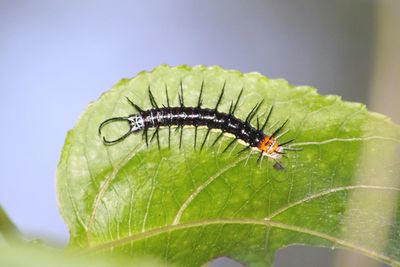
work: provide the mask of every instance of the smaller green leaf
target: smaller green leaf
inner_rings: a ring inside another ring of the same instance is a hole
[[[0,244],[2,243],[2,239],[5,242],[12,242],[18,239],[19,239],[19,235],[20,235],[18,230],[14,223],[13,223],[7,214],[4,210],[0,204]]]
[[[161,267],[165,265],[154,259],[149,258],[137,259],[130,259],[113,256],[113,257],[86,256],[84,257],[65,254],[58,250],[46,249],[40,246],[31,245],[9,246],[0,245],[0,266],[5,267],[55,267],[53,266],[62,267],[117,267],[133,267],[137,266],[146,267]]]

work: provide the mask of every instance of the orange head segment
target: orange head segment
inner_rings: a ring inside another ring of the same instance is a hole
[[[276,155],[280,155],[280,154],[276,152],[280,152],[280,147],[278,143],[276,138],[267,136],[258,144],[258,148],[266,154],[272,156]]]

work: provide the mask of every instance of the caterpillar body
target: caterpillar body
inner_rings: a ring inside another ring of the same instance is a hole
[[[103,143],[106,145],[111,145],[121,141],[133,133],[142,132],[147,145],[149,144],[148,131],[151,129],[156,129],[150,139],[150,143],[156,136],[158,145],[160,148],[159,135],[160,127],[168,127],[169,138],[168,139],[170,144],[171,126],[181,127],[179,148],[181,147],[182,139],[183,127],[188,126],[195,126],[195,139],[194,147],[196,147],[197,135],[197,128],[204,126],[208,128],[204,139],[201,145],[202,150],[211,130],[220,130],[221,132],[212,144],[213,147],[224,134],[234,135],[234,139],[227,145],[223,152],[225,152],[234,142],[239,140],[243,143],[248,144],[238,154],[250,149],[256,149],[260,152],[258,161],[265,156],[275,161],[275,169],[284,169],[280,161],[285,154],[285,150],[299,150],[295,148],[284,146],[294,141],[294,138],[283,143],[279,143],[278,139],[288,131],[279,134],[289,120],[287,120],[276,129],[269,135],[263,132],[266,126],[272,113],[273,107],[271,107],[262,125],[261,126],[257,116],[257,127],[252,126],[250,122],[256,115],[263,101],[256,104],[247,116],[245,120],[241,120],[234,115],[243,92],[243,88],[240,92],[235,102],[231,104],[228,113],[218,111],[218,107],[224,95],[225,83],[222,89],[215,108],[202,108],[203,81],[201,88],[197,106],[186,107],[184,104],[183,91],[183,87],[181,82],[179,98],[179,106],[175,107],[170,106],[167,87],[165,91],[167,101],[167,105],[161,107],[157,104],[149,86],[148,90],[150,102],[153,108],[146,110],[142,109],[128,98],[129,103],[136,109],[137,114],[133,114],[126,117],[116,117],[108,119],[102,122],[99,127],[99,134],[101,135],[102,128],[107,124],[117,121],[125,121],[129,123],[129,130],[123,135],[117,139],[113,140],[108,140],[103,135]]]

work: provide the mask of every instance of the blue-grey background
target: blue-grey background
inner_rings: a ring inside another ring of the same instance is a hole
[[[346,100],[367,102],[373,56],[375,29],[375,0],[288,0],[252,1],[246,0],[204,1],[108,1],[0,0],[0,107],[1,121],[0,142],[0,202],[21,230],[31,236],[63,244],[68,241],[68,231],[58,212],[55,188],[55,173],[66,133],[72,127],[89,102],[96,99],[123,77],[131,77],[143,70],[149,70],[164,62],[171,65],[190,64],[220,65],[228,69],[237,69],[244,72],[257,71],[272,78],[284,78],[297,85],[311,85],[317,87],[322,94],[340,94]],[[328,266],[333,254],[330,250],[299,247],[278,252],[277,266]]]

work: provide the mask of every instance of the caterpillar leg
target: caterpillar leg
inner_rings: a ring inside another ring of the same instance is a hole
[[[257,160],[257,162],[258,164],[261,160],[263,156],[263,152],[262,150],[259,154],[259,156]]]
[[[286,130],[277,136],[276,135],[276,140],[280,139],[280,138],[290,131],[290,129],[288,129]]]
[[[212,147],[217,143],[220,138],[222,138],[223,134],[224,136],[224,131],[223,133],[222,131],[214,141],[211,146]]]
[[[180,93],[178,94],[179,102],[180,106],[183,107],[184,107],[184,99],[183,92],[183,88],[182,79],[180,82]]]
[[[180,134],[179,145],[179,149],[181,149],[182,145],[183,130],[183,125],[179,127],[181,128]]]
[[[252,148],[250,147],[252,146],[246,146],[246,147],[239,151],[236,155],[237,156],[242,153]]]
[[[201,85],[200,92],[198,100],[197,108],[200,108],[202,105],[203,101],[202,97],[204,85],[204,80],[203,80]]]
[[[217,113],[218,107],[220,105],[222,98],[223,97],[226,84],[226,80],[223,85],[222,89],[217,102],[215,107],[214,109]]]
[[[284,170],[284,168],[282,164],[277,160],[275,160],[275,164],[272,166],[277,170]]]
[[[253,151],[251,150],[250,149],[249,155],[247,157],[244,165],[247,166],[249,160],[251,156]]]
[[[171,141],[170,143],[171,139],[171,126],[168,126],[168,147],[170,150],[170,145]]]
[[[243,87],[240,92],[234,105],[231,104],[229,111],[229,114],[234,115],[234,113],[236,110],[241,97],[243,92]]]
[[[229,147],[233,145],[237,139],[235,137],[227,146],[223,151],[222,153],[225,153],[229,148]]]
[[[258,111],[264,100],[261,101],[255,105],[248,115],[245,120],[246,123],[249,123],[251,121]]]
[[[165,93],[167,105],[168,109],[170,107],[170,103],[168,91],[168,87],[166,83],[165,86]],[[170,147],[171,141],[171,125],[169,125],[168,128],[168,147],[170,150],[171,145]]]
[[[159,134],[159,130],[158,132],[159,127],[158,127],[156,132],[156,136],[157,140],[158,150],[160,150],[160,145]]]
[[[291,139],[285,142],[280,144],[280,146],[284,147],[283,146],[290,143],[294,141],[296,139]]]
[[[170,106],[169,96],[168,91],[167,84],[165,84],[165,92],[167,104],[168,109]]]
[[[262,126],[260,126],[262,127],[257,129],[263,131],[264,131],[265,128],[268,122],[270,117],[273,110],[273,106],[272,105],[265,120]]]
[[[155,100],[154,96],[151,91],[150,86],[149,84],[148,89],[148,91],[150,102],[153,108],[157,108],[157,109],[159,108],[158,105]]]
[[[291,139],[287,141],[280,144],[279,146],[283,148],[283,150],[294,151],[302,151],[303,149],[304,148],[298,147],[299,148],[287,146],[286,145],[291,143],[296,139]]]
[[[126,96],[127,101],[133,106],[136,111],[140,113],[144,111],[144,110],[139,107],[139,106],[134,103],[127,97]]]
[[[157,139],[157,143],[159,151],[160,149],[160,145],[159,136],[159,132],[160,126],[157,126],[154,133],[153,134],[150,140],[150,144],[154,138],[155,136]]]
[[[298,147],[300,148],[290,147],[283,147],[284,150],[293,151],[301,151],[304,149],[302,148]]]
[[[197,132],[198,128],[199,127],[195,126],[194,141],[194,150],[196,150],[197,140]]]
[[[146,146],[147,148],[149,143],[148,140],[148,131],[146,128],[143,132],[143,136],[145,139]]]
[[[207,131],[204,139],[201,146],[200,150],[201,152],[205,144],[209,134],[211,130],[211,129],[210,127]]]
[[[271,137],[275,137],[283,128],[289,120],[287,119],[283,124],[274,131],[271,135]]]

